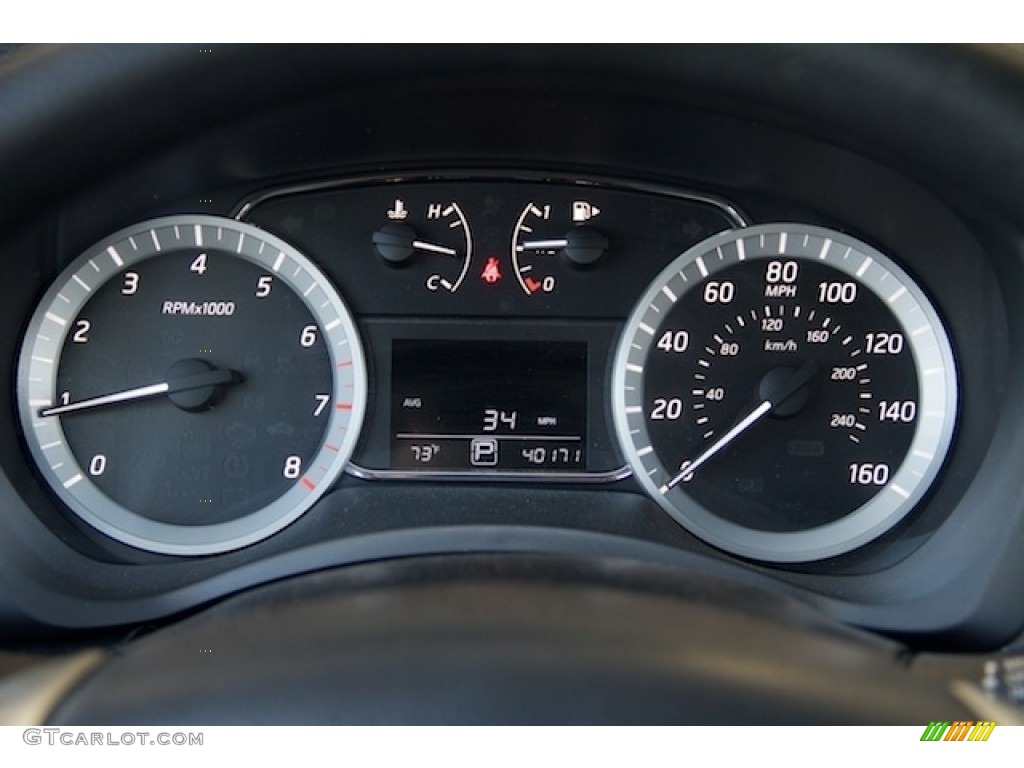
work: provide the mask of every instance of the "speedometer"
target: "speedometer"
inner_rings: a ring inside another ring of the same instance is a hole
[[[881,535],[906,516],[928,491],[949,450],[957,413],[956,371],[950,344],[939,317],[921,289],[893,260],[866,244],[838,232],[799,224],[770,224],[722,233],[694,247],[675,260],[655,279],[629,319],[616,356],[613,399],[616,428],[632,468],[647,492],[676,520],[709,543],[746,557],[779,562],[811,561],[849,551]]]
[[[146,221],[108,237],[74,260],[44,296],[29,325],[19,364],[19,409],[25,437],[42,477],[73,513],[107,535],[135,547],[168,554],[199,555],[240,548],[273,534],[308,510],[342,472],[357,438],[366,400],[365,363],[353,321],[343,301],[324,276],[304,255],[282,240],[252,225],[212,216],[190,215]]]

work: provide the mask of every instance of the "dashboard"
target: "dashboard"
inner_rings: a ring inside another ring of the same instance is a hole
[[[1020,385],[1021,210],[1015,86],[1023,75],[1014,49],[855,47],[601,47],[582,65],[571,48],[399,48],[90,46],[8,51],[0,75],[0,162],[10,180],[0,201],[3,428],[0,433],[0,625],[12,651],[116,643],[127,636],[181,632],[179,618],[219,603],[235,605],[303,578],[341,579],[347,600],[362,586],[461,584],[627,585],[648,595],[730,584],[715,611],[738,600],[744,622],[763,613],[806,639],[788,601],[835,627],[908,652],[960,660],[1021,649],[1024,519],[1018,485],[1024,392]],[[460,621],[502,598],[488,593],[452,610]],[[866,85],[876,92],[862,103],[841,94]],[[60,81],[62,98],[44,96],[37,84]]]

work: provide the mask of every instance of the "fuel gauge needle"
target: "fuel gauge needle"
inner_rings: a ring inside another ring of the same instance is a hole
[[[552,250],[563,249],[568,246],[569,241],[566,237],[561,239],[553,239],[529,241],[524,241],[517,246],[517,251],[521,252],[528,250]]]
[[[202,363],[207,366],[204,361],[182,361],[171,367],[169,374],[184,363],[193,363],[183,375],[168,376],[166,381],[90,398],[72,403],[40,409],[38,413],[39,417],[45,417],[70,413],[119,404],[123,404],[156,397],[207,388],[213,389],[228,384],[241,383],[242,377],[239,372],[227,369],[218,369],[196,370],[194,363]]]
[[[520,254],[537,251],[552,254],[562,252],[569,261],[579,266],[590,266],[600,259],[608,247],[608,240],[600,231],[588,226],[576,226],[568,232],[565,237],[533,240],[524,240],[515,245],[516,252]]]
[[[720,438],[693,460],[683,462],[680,466],[680,472],[660,489],[663,494],[682,482],[692,480],[697,470],[767,416],[813,378],[820,368],[816,361],[809,361],[802,366],[768,392],[763,394],[763,400],[741,419]]]

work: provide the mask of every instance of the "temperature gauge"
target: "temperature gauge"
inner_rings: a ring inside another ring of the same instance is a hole
[[[523,291],[529,295],[555,292],[557,288],[557,270],[564,264],[576,268],[592,267],[604,254],[608,246],[607,238],[591,222],[602,210],[587,200],[574,200],[560,205],[532,202],[528,203],[521,211],[512,234],[511,254],[515,275]]]
[[[465,280],[472,257],[472,236],[467,219],[459,205],[453,201],[443,202],[434,201],[419,205],[408,204],[399,197],[386,212],[387,221],[374,232],[372,239],[376,253],[389,264],[396,267],[408,267],[414,265],[425,271],[424,285],[428,291],[455,293]]]

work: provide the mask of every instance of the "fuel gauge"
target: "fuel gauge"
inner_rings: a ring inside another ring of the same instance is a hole
[[[432,202],[410,208],[403,199],[396,199],[392,207],[386,211],[387,221],[374,232],[372,238],[376,253],[391,266],[404,267],[413,264],[430,265],[424,284],[428,291],[455,293],[462,284],[468,272],[472,256],[472,234],[466,217],[457,202]]]
[[[523,291],[529,295],[555,292],[558,280],[557,271],[564,265],[578,269],[591,267],[599,261],[608,247],[608,240],[590,221],[602,212],[598,207],[585,200],[574,200],[560,205],[530,202],[521,211],[513,231],[511,253],[515,275]]]

